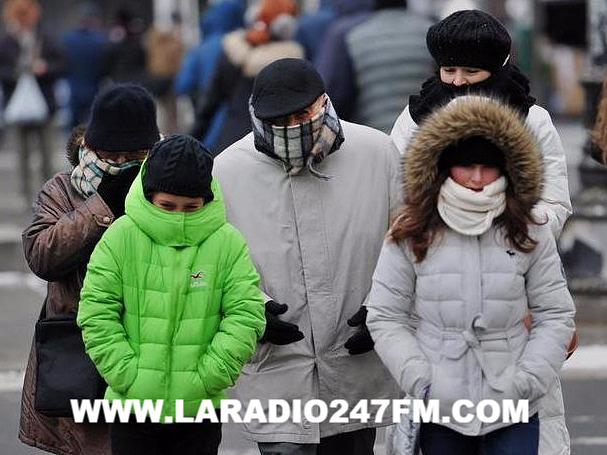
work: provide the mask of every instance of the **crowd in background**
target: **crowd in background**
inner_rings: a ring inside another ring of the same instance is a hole
[[[20,147],[22,194],[26,201],[31,201],[33,186],[29,158],[36,148],[30,141],[37,135],[41,159],[42,182],[52,174],[52,124],[64,126],[64,132],[87,121],[92,100],[99,90],[113,82],[140,83],[153,94],[158,105],[159,128],[163,134],[191,132],[216,154],[251,130],[247,104],[254,78],[264,66],[281,57],[305,58],[313,63],[323,78],[336,110],[341,118],[374,127],[388,133],[408,99],[433,72],[433,63],[425,48],[425,32],[432,23],[450,13],[456,2],[449,2],[436,11],[420,11],[403,0],[321,0],[316,11],[300,11],[295,0],[258,1],[228,0],[213,2],[201,12],[199,42],[193,44],[184,39],[184,26],[178,10],[172,13],[168,25],[145,24],[142,17],[127,5],[114,12],[110,21],[97,3],[88,1],[77,6],[75,24],[65,31],[51,30],[37,0],[9,0],[3,4],[4,30],[0,55],[0,78],[6,107],[21,73],[33,72],[49,107],[45,121],[17,126]],[[472,2],[462,2],[463,7],[474,6]]]

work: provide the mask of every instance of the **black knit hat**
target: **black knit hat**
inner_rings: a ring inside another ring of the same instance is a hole
[[[325,92],[325,88],[322,78],[312,64],[306,60],[293,58],[284,58],[270,64],[260,71],[255,80],[252,92],[251,102],[255,116],[262,120],[282,117],[296,113],[311,105],[317,98]]]
[[[507,30],[498,20],[489,14],[479,10],[462,10],[454,13],[430,27],[427,33],[426,40],[428,49],[438,66],[463,66],[484,69],[493,73],[505,64],[510,53],[511,39]]]
[[[147,90],[137,84],[116,84],[99,93],[94,101],[84,137],[85,142],[90,148],[103,151],[116,152],[148,150],[159,140],[160,136],[156,121],[156,107],[152,97]]]
[[[465,166],[477,164],[499,167],[503,172],[505,165],[505,161],[504,152],[496,145],[488,139],[482,136],[473,136],[461,140],[456,143],[451,145],[444,150],[441,155],[438,162],[438,167],[439,171],[447,170],[454,166]]]
[[[154,145],[145,163],[145,170],[143,180],[143,186],[145,197],[151,201],[154,192],[164,192],[180,196],[191,197],[202,197],[206,204],[214,199],[211,187],[213,160],[212,154],[194,137],[184,134],[170,136]]]

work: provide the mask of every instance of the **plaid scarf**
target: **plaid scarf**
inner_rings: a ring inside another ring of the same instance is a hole
[[[254,142],[256,149],[274,159],[281,161],[289,175],[296,175],[306,166],[311,174],[319,178],[326,179],[330,177],[314,169],[314,165],[319,163],[328,155],[339,149],[344,140],[343,131],[338,117],[328,97],[325,106],[321,112],[308,121],[294,126],[277,126],[257,118],[254,114],[253,108],[249,99],[249,110],[252,121],[252,126],[254,137]]]
[[[104,174],[117,175],[127,169],[140,164],[141,162],[137,160],[128,161],[118,165],[108,160],[101,159],[94,151],[89,149],[82,145],[79,150],[78,154],[79,158],[79,163],[73,170],[70,177],[71,183],[75,190],[85,199],[97,192],[97,189],[102,179]]]

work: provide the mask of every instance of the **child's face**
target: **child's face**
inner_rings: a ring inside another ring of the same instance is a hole
[[[440,78],[443,83],[455,85],[456,86],[471,85],[485,80],[491,76],[490,72],[486,70],[472,67],[454,66],[440,66]]]
[[[497,167],[478,164],[464,166],[460,165],[452,166],[450,169],[450,175],[453,180],[460,185],[477,192],[482,191],[485,186],[497,180],[501,175],[501,170]]]
[[[143,161],[147,155],[147,151],[143,150],[140,151],[116,152],[96,151],[97,156],[101,159],[118,165],[131,161]]]
[[[204,201],[202,197],[185,197],[163,192],[155,192],[152,198],[152,204],[166,211],[173,212],[183,212],[187,213],[196,211],[204,205]]]

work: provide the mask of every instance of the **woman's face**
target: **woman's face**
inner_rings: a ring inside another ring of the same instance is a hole
[[[463,166],[461,165],[452,166],[450,169],[450,175],[453,180],[460,185],[477,192],[482,191],[485,186],[497,180],[502,175],[499,167],[477,164]]]
[[[472,67],[454,66],[440,66],[440,78],[443,83],[459,86],[475,84],[484,80],[485,80],[491,76],[491,72],[486,70]]]
[[[202,197],[186,197],[159,191],[154,193],[152,197],[152,204],[166,211],[175,212],[181,212],[188,213],[196,211],[204,205],[204,201]]]

